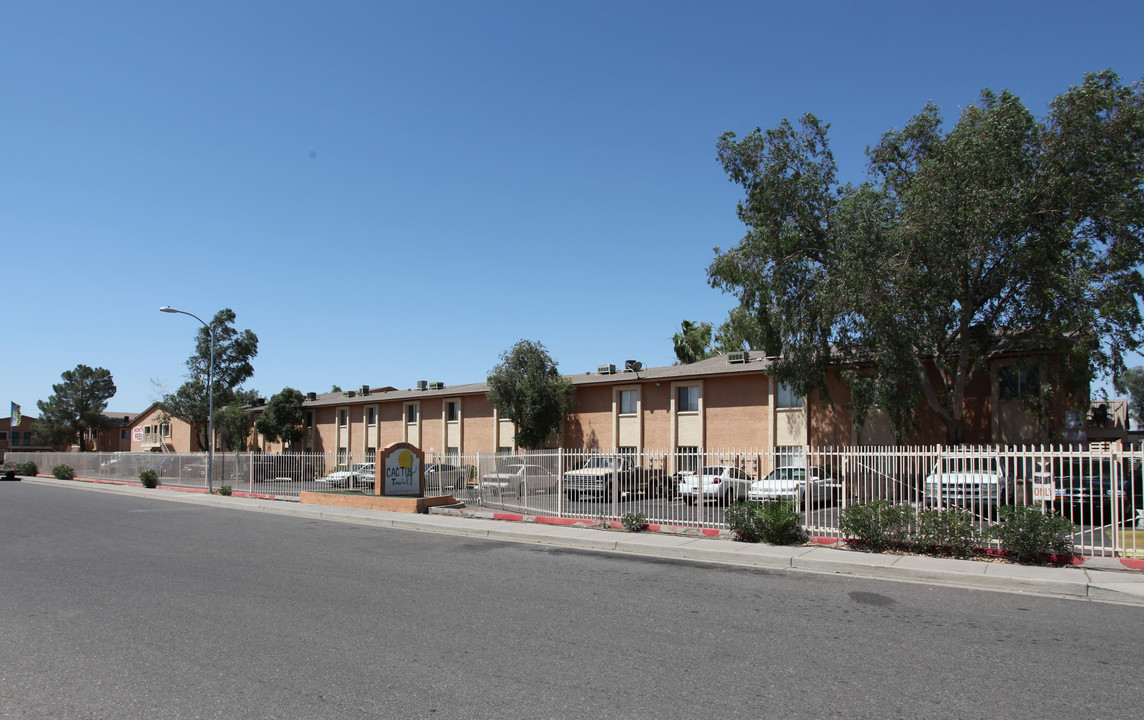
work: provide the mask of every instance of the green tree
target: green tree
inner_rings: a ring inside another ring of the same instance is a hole
[[[258,338],[250,329],[239,332],[233,326],[236,316],[232,309],[227,308],[217,312],[210,324],[214,331],[214,404],[216,425],[220,427],[219,418],[224,409],[235,403],[244,404],[238,392],[242,383],[252,377],[254,372],[252,361],[257,354]],[[189,423],[194,430],[199,448],[208,448],[209,400],[207,389],[211,354],[211,339],[209,329],[199,326],[195,338],[195,351],[187,360],[188,380],[173,393],[165,394],[159,405],[166,413]]]
[[[303,402],[305,398],[300,391],[286,386],[280,393],[273,395],[255,422],[256,429],[268,440],[272,442],[280,441],[289,446],[305,437],[302,425],[304,418]]]
[[[522,339],[500,357],[501,362],[489,373],[487,397],[503,417],[511,420],[516,428],[515,443],[522,448],[539,448],[552,432],[558,430],[571,412],[575,390],[571,382],[559,374],[556,364],[542,344]]]
[[[1115,387],[1117,392],[1127,394],[1129,398],[1129,415],[1139,429],[1144,423],[1144,367],[1132,367],[1123,372],[1118,378]]]
[[[761,344],[759,340],[760,330],[757,321],[742,306],[731,309],[727,319],[715,330],[714,348],[718,354],[726,354],[733,351],[752,350],[760,348]]]
[[[1092,74],[1053,101],[1047,119],[1038,122],[1014,95],[984,91],[978,103],[965,108],[954,128],[944,133],[939,109],[929,104],[902,129],[888,132],[868,151],[870,178],[860,185],[839,185],[825,125],[812,115],[737,139],[732,132],[721,136],[717,154],[730,179],[746,190],[737,212],[749,231],[736,247],[717,254],[708,271],[712,286],[737,295],[741,307],[757,322],[762,349],[776,357],[775,374],[803,394],[823,386],[828,366],[863,368],[843,373],[853,392],[852,409],[859,425],[872,403],[887,411],[901,435],[917,427],[917,409],[924,401],[945,424],[948,442],[960,442],[965,432],[965,395],[970,381],[988,371],[988,358],[1001,351],[1044,350],[1041,407],[1049,407],[1054,394],[1081,390],[1098,373],[1124,371],[1124,353],[1140,348],[1144,206],[1144,94],[1141,83],[1125,87],[1114,72]]]
[[[242,452],[247,450],[248,442],[253,425],[251,415],[242,403],[233,402],[215,411],[215,430],[218,442],[226,449],[236,452]]]
[[[674,348],[677,359],[676,364],[688,364],[712,357],[717,354],[712,345],[712,324],[705,322],[696,323],[686,319],[681,322],[681,331],[676,333],[673,337]]]
[[[61,376],[62,382],[52,386],[53,394],[47,401],[37,401],[40,417],[35,426],[35,432],[42,443],[53,446],[78,443],[81,451],[87,451],[86,440],[87,430],[99,430],[103,425],[103,412],[107,406],[107,401],[116,394],[116,388],[109,370],[79,364],[72,370],[63,372]]]

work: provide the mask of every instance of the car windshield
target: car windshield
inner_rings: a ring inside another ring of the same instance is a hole
[[[998,460],[994,457],[955,456],[942,458],[941,463],[941,473],[946,474],[998,474]]]
[[[613,469],[615,466],[615,458],[611,457],[593,457],[586,462],[580,469],[593,469],[597,468],[604,469]]]
[[[769,480],[793,480],[800,481],[805,480],[806,474],[805,469],[799,468],[791,468],[777,468],[770,473],[767,478]]]

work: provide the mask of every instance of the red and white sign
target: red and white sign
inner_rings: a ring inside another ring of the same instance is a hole
[[[144,438],[144,427],[138,426],[133,429],[133,440],[141,442]]]

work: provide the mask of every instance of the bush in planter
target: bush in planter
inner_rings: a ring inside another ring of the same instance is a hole
[[[17,465],[17,470],[19,475],[33,477],[38,474],[38,468],[35,462],[29,461]]]
[[[646,517],[643,513],[627,513],[621,517],[621,522],[624,528],[630,532],[641,532],[645,529],[647,524]]]
[[[141,484],[146,488],[156,488],[158,485],[158,475],[155,470],[147,469],[140,472],[139,477]]]
[[[913,535],[914,542],[920,552],[933,555],[949,555],[957,557],[967,557],[978,547],[982,545],[985,539],[975,523],[973,514],[958,506],[945,509],[934,509],[923,511],[918,517],[916,530]]]
[[[844,508],[840,515],[840,530],[847,537],[853,540],[861,549],[872,552],[882,552],[887,550],[904,548],[909,545],[911,527],[914,517],[914,509],[906,505],[896,505],[886,500],[879,499],[869,502]]]
[[[1037,506],[1001,506],[998,511],[1000,523],[990,529],[990,536],[999,541],[1001,547],[1012,559],[1025,564],[1045,564],[1049,555],[1072,555],[1074,550],[1071,536],[1078,529],[1071,521],[1055,513],[1046,514]]]
[[[52,473],[55,478],[60,479],[70,480],[74,478],[74,471],[72,467],[66,464],[62,464],[54,467],[53,466]]]
[[[231,496],[233,491],[231,486],[227,485],[223,485],[218,488],[217,493],[224,496]]]
[[[724,513],[724,519],[730,529],[746,542],[764,542],[777,545],[792,545],[806,542],[808,537],[802,525],[802,518],[794,502],[785,500],[773,500],[762,503],[749,500],[732,504]]]

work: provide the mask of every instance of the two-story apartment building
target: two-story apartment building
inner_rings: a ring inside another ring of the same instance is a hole
[[[733,356],[721,356],[690,364],[632,370],[607,364],[594,372],[566,376],[575,387],[575,409],[551,444],[573,449],[617,449],[622,452],[661,451],[682,456],[700,448],[747,448],[778,452],[810,446],[887,445],[896,443],[888,420],[875,411],[861,430],[853,428],[849,391],[834,372],[828,379],[829,398],[817,393],[804,399],[773,379],[768,359],[750,352]],[[439,383],[419,383],[418,388],[372,390],[365,386],[354,391],[307,395],[303,439],[294,449],[328,453],[336,458],[367,457],[393,442],[410,442],[430,453],[496,452],[513,449],[514,428],[486,399],[486,382],[447,387]],[[997,360],[992,372],[974,380],[967,395],[967,442],[976,444],[1045,442],[1051,439],[1022,403],[1021,392],[1034,392],[1035,364],[1018,356]],[[912,444],[941,443],[945,436],[944,426],[928,408],[920,408],[921,430],[908,440]],[[254,448],[275,453],[282,446],[254,437]],[[1063,427],[1067,407],[1063,402],[1054,411],[1054,426]]]

